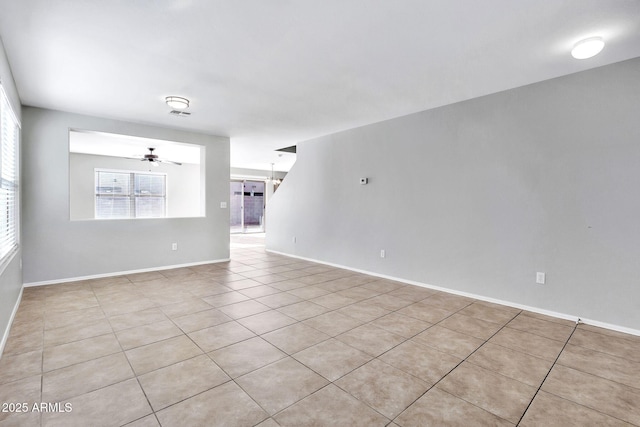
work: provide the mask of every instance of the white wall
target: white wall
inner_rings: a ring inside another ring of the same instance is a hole
[[[10,320],[20,296],[22,285],[22,270],[21,263],[22,251],[20,247],[17,253],[5,264],[0,266],[0,354],[8,336],[8,329]],[[15,84],[7,59],[2,41],[0,39],[0,81],[8,97],[14,111],[19,121],[21,120],[21,105]]]
[[[24,282],[28,284],[126,271],[224,259],[229,257],[228,209],[220,209],[220,202],[229,202],[229,139],[227,138],[36,108],[23,107],[24,170],[23,177],[23,249]],[[69,200],[69,128],[81,129],[198,144],[206,147],[206,217],[188,218],[140,219],[109,221],[70,221]],[[178,242],[179,251],[171,251],[172,242]]]
[[[95,218],[95,168],[134,171],[149,171],[149,163],[116,157],[75,153],[70,153],[70,170],[69,174],[70,192],[70,214],[71,220],[86,220]],[[201,186],[200,165],[183,163],[181,166],[168,163],[161,163],[150,171],[154,173],[164,173],[167,177],[167,216],[173,218],[202,216],[201,201]]]
[[[636,59],[299,143],[296,163],[267,208],[267,249],[598,321],[640,331],[640,196],[640,59]],[[535,285],[535,272],[547,272],[547,285]],[[369,185],[359,186],[359,177],[369,177]],[[379,258],[379,250],[386,249],[386,259]]]

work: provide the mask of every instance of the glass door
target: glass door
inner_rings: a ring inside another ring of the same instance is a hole
[[[230,233],[238,233],[264,232],[265,183],[261,181],[255,181],[245,180],[243,181],[231,181],[230,186]]]
[[[242,206],[244,189],[243,191],[244,181],[231,181],[230,186],[230,233],[239,233],[243,232],[243,215]]]

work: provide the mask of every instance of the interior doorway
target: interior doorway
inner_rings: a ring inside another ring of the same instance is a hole
[[[265,204],[265,181],[243,180],[232,180],[230,183],[230,233],[260,233],[265,231],[264,226]]]

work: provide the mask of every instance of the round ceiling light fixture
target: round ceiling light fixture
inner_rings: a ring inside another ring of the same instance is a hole
[[[175,109],[185,109],[189,107],[190,103],[190,102],[187,98],[175,96],[167,96],[165,99],[166,104]]]
[[[589,37],[591,38],[584,39],[576,43],[571,51],[571,55],[576,59],[587,59],[593,57],[602,51],[604,47],[604,40],[600,37]]]

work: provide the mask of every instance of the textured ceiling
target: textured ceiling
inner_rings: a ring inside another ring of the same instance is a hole
[[[278,170],[287,170],[295,156],[272,151],[311,138],[640,56],[640,0],[329,0],[0,0],[0,32],[23,104],[229,136],[232,142],[232,166],[269,169],[274,161]],[[595,35],[603,36],[608,44],[598,57],[579,61],[568,54],[575,41]],[[171,94],[191,99],[190,117],[172,117],[162,99]]]

